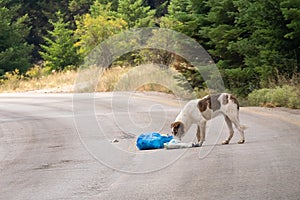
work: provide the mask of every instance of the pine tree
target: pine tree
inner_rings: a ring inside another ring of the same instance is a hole
[[[154,21],[155,10],[150,10],[150,6],[144,6],[143,4],[143,0],[119,0],[118,13],[120,13],[121,18],[123,18],[128,24],[129,28],[134,28],[147,27],[152,26],[152,25]]]
[[[228,0],[223,0],[217,1],[211,0],[207,3],[211,8],[208,14],[210,25],[201,30],[209,39],[210,52],[213,56],[223,74],[225,85],[232,91],[240,95],[245,95],[257,88],[262,87],[268,87],[270,82],[276,80],[276,72],[283,73],[292,73],[295,65],[294,52],[299,52],[296,47],[292,47],[291,42],[286,38],[291,39],[286,25],[287,21],[285,19],[280,6],[287,5],[283,3],[281,4],[279,0],[258,0],[254,1],[244,0],[238,0],[234,1]]]
[[[47,0],[23,1],[19,1],[11,0],[12,4],[20,5],[20,8],[16,14],[20,16],[28,15],[28,19],[26,22],[27,26],[32,27],[26,39],[28,43],[33,45],[33,50],[31,54],[32,56],[32,62],[38,62],[42,59],[38,52],[42,50],[41,49],[40,45],[45,43],[43,37],[47,35],[47,31],[53,29],[53,25],[48,22],[51,20],[55,20],[55,12],[59,11],[65,15],[66,15],[66,19],[72,21],[72,17],[68,10],[68,0],[61,0],[59,1],[55,0],[51,1]]]
[[[68,4],[68,7],[71,12],[74,16],[86,14],[88,11],[90,7],[94,1],[95,0],[70,0]]]
[[[47,67],[48,67],[52,70],[62,70],[68,66],[77,66],[81,60],[80,56],[77,52],[78,48],[75,46],[76,40],[74,37],[74,32],[69,28],[69,22],[64,22],[62,14],[59,12],[56,13],[58,20],[54,23],[51,19],[49,22],[53,25],[54,29],[52,31],[48,31],[48,36],[44,38],[46,45],[41,45],[42,49],[44,49],[40,53],[45,62]]]
[[[287,38],[296,39],[296,37],[299,41],[300,29],[300,1],[296,0],[284,0],[286,1],[282,1],[280,5],[281,5],[281,9],[284,16],[287,21],[288,19],[289,23],[288,22],[287,26],[291,31],[286,36]]]
[[[26,71],[26,70],[30,65],[30,54],[32,50],[32,46],[28,44],[25,40],[30,30],[25,23],[28,19],[27,15],[20,17],[16,15],[19,6],[9,7],[7,1],[0,0],[0,60],[0,75],[7,71],[12,71],[17,68],[22,72]]]
[[[235,6],[239,9],[239,14],[236,16],[235,27],[238,27],[239,32],[238,39],[232,42],[228,45],[228,49],[241,55],[243,55],[243,60],[244,66],[255,73],[259,80],[249,80],[250,85],[256,83],[257,86],[268,87],[269,81],[275,78],[274,74],[277,71],[281,73],[284,70],[290,71],[291,64],[289,60],[287,41],[283,39],[287,32],[287,29],[285,25],[286,22],[280,9],[280,1],[268,0],[259,0],[251,2],[244,0],[235,1]],[[244,77],[248,77],[246,73]]]
[[[171,0],[168,9],[168,13],[162,20],[162,27],[170,28],[185,34],[195,39],[202,45],[204,45],[205,38],[200,34],[202,28],[208,23],[206,17],[207,19],[207,14],[209,9],[206,4],[206,0]]]
[[[201,30],[207,23],[206,15],[209,9],[206,5],[206,0],[171,0],[168,9],[168,14],[161,19],[160,26],[164,28],[169,28],[184,34],[197,40],[203,47],[206,43],[206,39],[201,34]],[[182,74],[184,79],[182,83],[182,76],[178,77],[181,85],[186,85],[186,80],[188,80],[188,86],[195,88],[203,88],[205,83],[201,75],[197,69],[189,63],[187,63],[185,59],[177,55],[172,55],[175,61],[173,67]]]
[[[294,65],[299,66],[300,64],[300,58],[299,60],[300,54],[300,1],[296,0],[286,0],[281,2],[280,6],[284,17],[287,21],[288,22],[286,25],[288,29],[288,33],[285,36],[285,38],[289,39],[288,47],[290,48],[290,52],[292,52],[296,64]],[[298,72],[300,72],[300,67],[297,68]]]

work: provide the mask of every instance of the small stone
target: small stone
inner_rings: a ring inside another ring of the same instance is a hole
[[[119,140],[115,138],[115,139],[112,140],[112,143],[116,143],[120,141]]]

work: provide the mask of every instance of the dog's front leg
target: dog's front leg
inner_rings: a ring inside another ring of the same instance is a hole
[[[197,124],[197,132],[196,135],[198,144],[199,143],[201,139],[200,128],[199,124],[198,126]]]
[[[207,121],[203,122],[202,122],[197,125],[197,133],[196,133],[198,144],[195,144],[195,146],[200,146],[198,147],[202,146],[202,145],[205,140],[206,123],[206,122]]]

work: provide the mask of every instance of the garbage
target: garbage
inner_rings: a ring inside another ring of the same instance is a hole
[[[150,133],[144,133],[138,136],[136,143],[136,145],[139,150],[143,150],[154,149],[164,148],[164,143],[166,143],[170,142],[173,138],[173,136],[169,136],[161,135],[160,133],[152,132]]]
[[[169,142],[164,144],[164,148],[169,149],[175,149],[186,148],[199,147],[202,146],[197,143],[196,144],[192,143],[184,143],[178,140],[174,139],[173,139]]]
[[[187,148],[192,147],[192,144],[187,143],[183,143],[178,140],[174,139],[173,139],[169,142],[164,144],[164,147],[167,149],[174,149],[183,148]]]

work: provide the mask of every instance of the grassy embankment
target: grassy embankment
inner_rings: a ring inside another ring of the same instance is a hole
[[[0,79],[0,92],[21,92],[41,90],[45,92],[70,92],[79,91],[84,92],[88,91],[105,92],[112,91],[116,89],[121,90],[127,90],[125,89],[144,91],[156,91],[170,93],[177,91],[181,92],[172,78],[161,70],[157,71],[151,71],[145,74],[139,70],[135,70],[131,67],[116,67],[100,72],[96,68],[92,68],[79,71],[73,70],[66,70],[62,72],[51,72],[50,74],[45,72],[40,68],[36,66],[28,71],[25,75],[21,75],[18,70],[5,74],[5,79]],[[247,100],[242,102],[245,105],[256,106],[277,107],[279,106],[300,109],[300,77],[296,74],[289,80],[282,78],[273,87],[256,90],[249,94]],[[78,73],[82,74],[83,80],[81,77],[80,84],[84,81],[85,85],[79,89],[74,87],[78,81]],[[199,91],[196,96],[202,96],[208,93],[208,91]],[[145,82],[145,80],[152,80],[149,82]]]
[[[170,81],[165,78],[170,76],[155,69],[146,74],[142,71],[133,69],[136,69],[132,67],[116,67],[106,70],[99,71],[99,68],[93,68],[78,70],[65,70],[61,72],[45,72],[40,67],[36,66],[23,75],[17,70],[5,74],[4,79],[0,79],[0,93],[25,92],[41,90],[45,92],[75,92],[73,91],[86,92],[92,91],[101,92],[106,92],[113,91],[117,87],[118,90],[125,90],[127,89],[143,91],[156,91],[170,93],[173,88],[171,87],[178,87],[173,83],[165,82]],[[153,80],[148,83],[144,84],[144,80]],[[163,85],[172,85],[169,89]],[[158,84],[155,83],[162,83]]]

